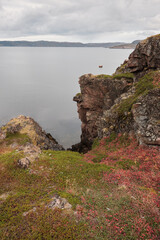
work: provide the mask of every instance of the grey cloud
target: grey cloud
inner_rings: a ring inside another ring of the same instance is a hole
[[[81,0],[77,1],[73,0],[0,0],[0,37],[2,38],[17,37],[33,35],[59,35],[66,36],[66,41],[68,36],[77,35],[80,39],[84,37],[90,39],[92,35],[95,38],[101,35],[106,36],[117,32],[117,37],[121,33],[127,33],[134,32],[138,35],[139,33],[156,31],[160,31],[160,17],[159,13],[160,5],[160,0]]]

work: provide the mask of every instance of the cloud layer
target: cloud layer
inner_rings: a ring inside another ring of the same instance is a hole
[[[16,39],[14,38],[33,39],[58,40],[92,42],[101,41],[131,41],[137,39],[141,39],[153,34],[160,33],[160,0],[82,0],[34,0],[0,0],[0,39]]]

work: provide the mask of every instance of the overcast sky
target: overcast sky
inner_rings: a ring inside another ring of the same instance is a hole
[[[160,0],[0,0],[0,40],[41,40],[70,41],[93,42],[98,42],[121,41],[130,42],[137,39],[143,39],[151,35],[160,33]]]

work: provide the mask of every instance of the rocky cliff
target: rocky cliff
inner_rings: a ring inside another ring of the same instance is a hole
[[[140,144],[155,145],[160,145],[160,75],[160,35],[156,35],[140,42],[134,51],[130,54],[129,59],[124,62],[116,71],[112,76],[106,75],[100,75],[96,76],[89,74],[80,77],[79,81],[81,92],[75,96],[73,100],[77,102],[79,117],[82,122],[81,129],[82,129],[81,142],[73,146],[72,149],[82,152],[86,152],[90,149],[95,138],[101,138],[113,134],[124,133],[137,135],[136,136]]]

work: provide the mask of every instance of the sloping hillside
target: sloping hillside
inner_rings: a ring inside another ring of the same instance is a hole
[[[28,146],[28,138],[24,140],[24,136],[15,134],[5,140],[1,140],[0,151],[0,229],[0,233],[1,239],[5,240],[12,239],[16,240],[21,239],[81,239],[106,239],[110,240],[117,239],[150,239],[159,240],[159,235],[158,228],[160,215],[158,210],[159,206],[158,198],[159,194],[159,182],[160,152],[158,148],[139,147],[136,140],[126,135],[113,135],[108,138],[104,138],[100,141],[95,141],[92,150],[84,155],[68,151],[63,151],[43,150],[29,166],[24,167],[18,162],[26,156],[25,147]]]

